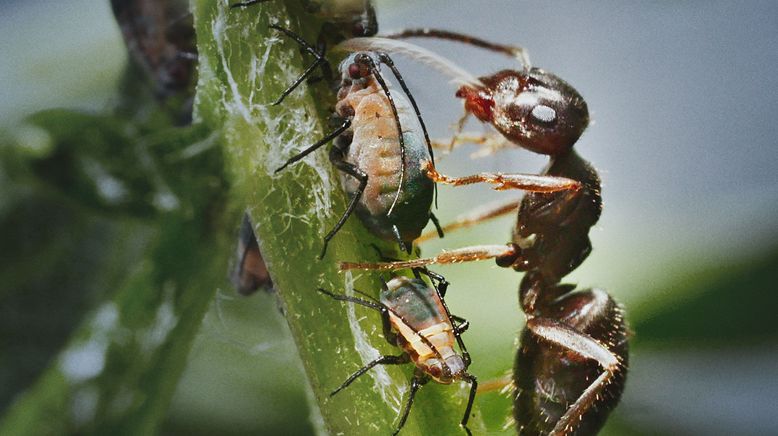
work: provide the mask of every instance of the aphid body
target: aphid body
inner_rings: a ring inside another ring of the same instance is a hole
[[[417,391],[423,385],[432,380],[442,384],[450,384],[459,380],[467,381],[471,386],[461,426],[470,435],[467,425],[477,389],[477,379],[466,371],[471,362],[469,354],[460,336],[468,327],[468,322],[461,318],[451,315],[443,299],[448,283],[441,276],[425,270],[421,270],[439,283],[437,287],[428,285],[417,274],[416,278],[394,277],[383,286],[378,301],[335,294],[320,288],[319,291],[337,300],[354,303],[379,311],[382,317],[384,336],[389,344],[402,348],[403,354],[382,356],[368,363],[354,373],[339,387],[330,394],[335,395],[373,367],[380,364],[389,365],[412,363],[416,366],[411,383],[411,388],[394,435],[398,433],[405,423]],[[455,343],[459,346],[461,354],[456,352]]]
[[[396,93],[392,94],[402,132],[404,147],[405,175],[401,177],[403,157],[401,152],[398,128],[390,101],[368,66],[379,64],[374,54],[367,52],[351,54],[341,65],[342,78],[336,108],[337,115],[351,120],[351,127],[337,138],[331,153],[334,161],[341,159],[364,172],[367,181],[360,194],[360,180],[341,172],[341,179],[345,190],[351,196],[359,196],[356,213],[373,233],[386,240],[396,241],[398,233],[401,240],[408,243],[420,235],[427,223],[435,186],[421,167],[421,162],[428,161],[430,157],[421,127],[409,102],[403,95]]]
[[[454,328],[448,313],[436,291],[421,280],[396,277],[388,282],[386,288],[380,293],[380,302],[389,309],[389,317],[393,330],[397,332],[396,345],[400,346],[410,357],[414,364],[424,373],[429,375],[438,383],[449,384],[460,377],[467,368],[462,356],[455,352],[455,341]]]

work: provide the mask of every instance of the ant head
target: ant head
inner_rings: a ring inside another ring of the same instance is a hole
[[[550,155],[558,155],[572,148],[589,123],[588,107],[585,101],[575,89],[557,76],[540,69],[534,68],[528,71],[503,70],[493,75],[479,78],[484,87],[463,86],[457,92],[456,96],[465,99],[465,109],[482,121],[491,123],[499,132],[512,142],[533,152]]]

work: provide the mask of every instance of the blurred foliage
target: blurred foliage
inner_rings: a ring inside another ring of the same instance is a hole
[[[655,308],[651,312],[635,314],[636,321],[633,326],[636,333],[634,343],[639,346],[654,347],[675,347],[716,348],[729,345],[746,346],[757,346],[767,343],[774,343],[778,333],[778,324],[774,323],[775,309],[778,305],[778,295],[775,291],[775,284],[778,273],[778,248],[767,248],[764,253],[746,261],[739,260],[737,264],[703,269],[683,277],[678,277],[665,284],[665,290],[656,294],[676,296],[673,300],[665,300],[665,308]]]
[[[2,434],[40,434],[70,432],[107,432],[148,433],[162,419],[186,360],[187,352],[218,284],[224,281],[229,229],[223,224],[226,188],[218,139],[201,126],[174,128],[173,116],[142,93],[131,93],[116,114],[97,115],[61,110],[44,111],[29,117],[24,126],[3,135],[2,164],[3,191],[0,220],[4,224],[1,299],[2,362],[0,400],[4,408],[16,400],[0,422]]]

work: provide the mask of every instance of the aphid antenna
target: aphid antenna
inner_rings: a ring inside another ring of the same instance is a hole
[[[407,56],[414,60],[427,65],[444,75],[451,78],[453,83],[460,85],[467,85],[473,87],[484,87],[483,83],[468,72],[451,61],[427,49],[407,42],[378,37],[359,37],[345,40],[332,49],[350,52],[367,51],[374,51]]]

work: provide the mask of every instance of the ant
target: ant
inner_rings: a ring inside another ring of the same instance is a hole
[[[351,198],[346,210],[334,227],[324,238],[324,243],[319,259],[323,258],[329,242],[337,233],[351,214],[355,211],[370,231],[385,240],[398,242],[402,251],[410,251],[413,240],[419,236],[429,220],[439,229],[438,221],[430,211],[435,185],[424,173],[422,164],[433,159],[429,136],[417,106],[399,71],[389,56],[382,52],[365,51],[351,54],[340,65],[341,77],[338,98],[333,119],[339,126],[334,131],[293,157],[275,171],[277,173],[333,140],[335,142],[329,153],[330,162],[343,174],[341,180],[346,192]],[[393,95],[379,68],[383,64],[390,69],[407,97]],[[281,32],[301,45],[306,51],[315,52],[313,47],[293,32],[275,24],[270,27]]]
[[[400,416],[400,420],[393,436],[400,432],[406,421],[418,389],[431,380],[444,384],[450,384],[458,380],[463,380],[471,384],[465,412],[460,424],[467,433],[472,434],[467,425],[478,386],[476,377],[467,372],[471,358],[460,336],[470,326],[467,321],[450,313],[444,299],[449,284],[443,277],[425,269],[413,269],[415,278],[397,276],[383,283],[378,301],[365,293],[354,290],[369,300],[344,295],[336,294],[321,288],[318,291],[336,300],[349,302],[376,310],[381,313],[384,338],[392,345],[402,348],[402,354],[382,356],[368,363],[348,377],[330,396],[334,396],[376,365],[397,365],[413,362],[416,367],[411,381],[410,392]],[[433,280],[433,286],[429,286],[420,276],[419,270]],[[462,354],[457,353],[454,348],[455,340]]]
[[[573,150],[574,145],[589,123],[588,109],[585,101],[573,87],[553,74],[525,64],[523,71],[505,70],[478,79],[481,85],[466,84],[460,87],[456,95],[465,99],[465,109],[482,121],[490,123],[511,143],[534,152],[549,155],[550,163],[535,182],[540,188],[549,177],[573,180],[568,189],[550,192],[524,185],[528,192],[520,203],[511,242],[506,245],[468,247],[446,252],[432,258],[390,263],[341,263],[341,269],[387,269],[410,268],[436,263],[450,263],[495,258],[498,265],[526,273],[519,287],[519,302],[527,320],[521,335],[521,345],[517,352],[514,369],[514,418],[520,434],[595,435],[618,402],[625,386],[628,358],[628,335],[623,309],[602,289],[575,290],[575,285],[561,283],[562,278],[578,267],[592,251],[588,231],[599,220],[602,205],[599,176],[592,166]],[[482,182],[495,184],[497,189],[512,189],[518,186],[503,183],[501,174],[486,174],[457,178],[440,175],[431,165],[427,165],[428,175],[437,182],[460,185]],[[406,31],[405,34],[422,33],[467,42],[478,38],[442,31]],[[497,216],[497,209],[453,223],[455,227],[463,227]],[[364,45],[352,39],[346,43],[356,46]]]

